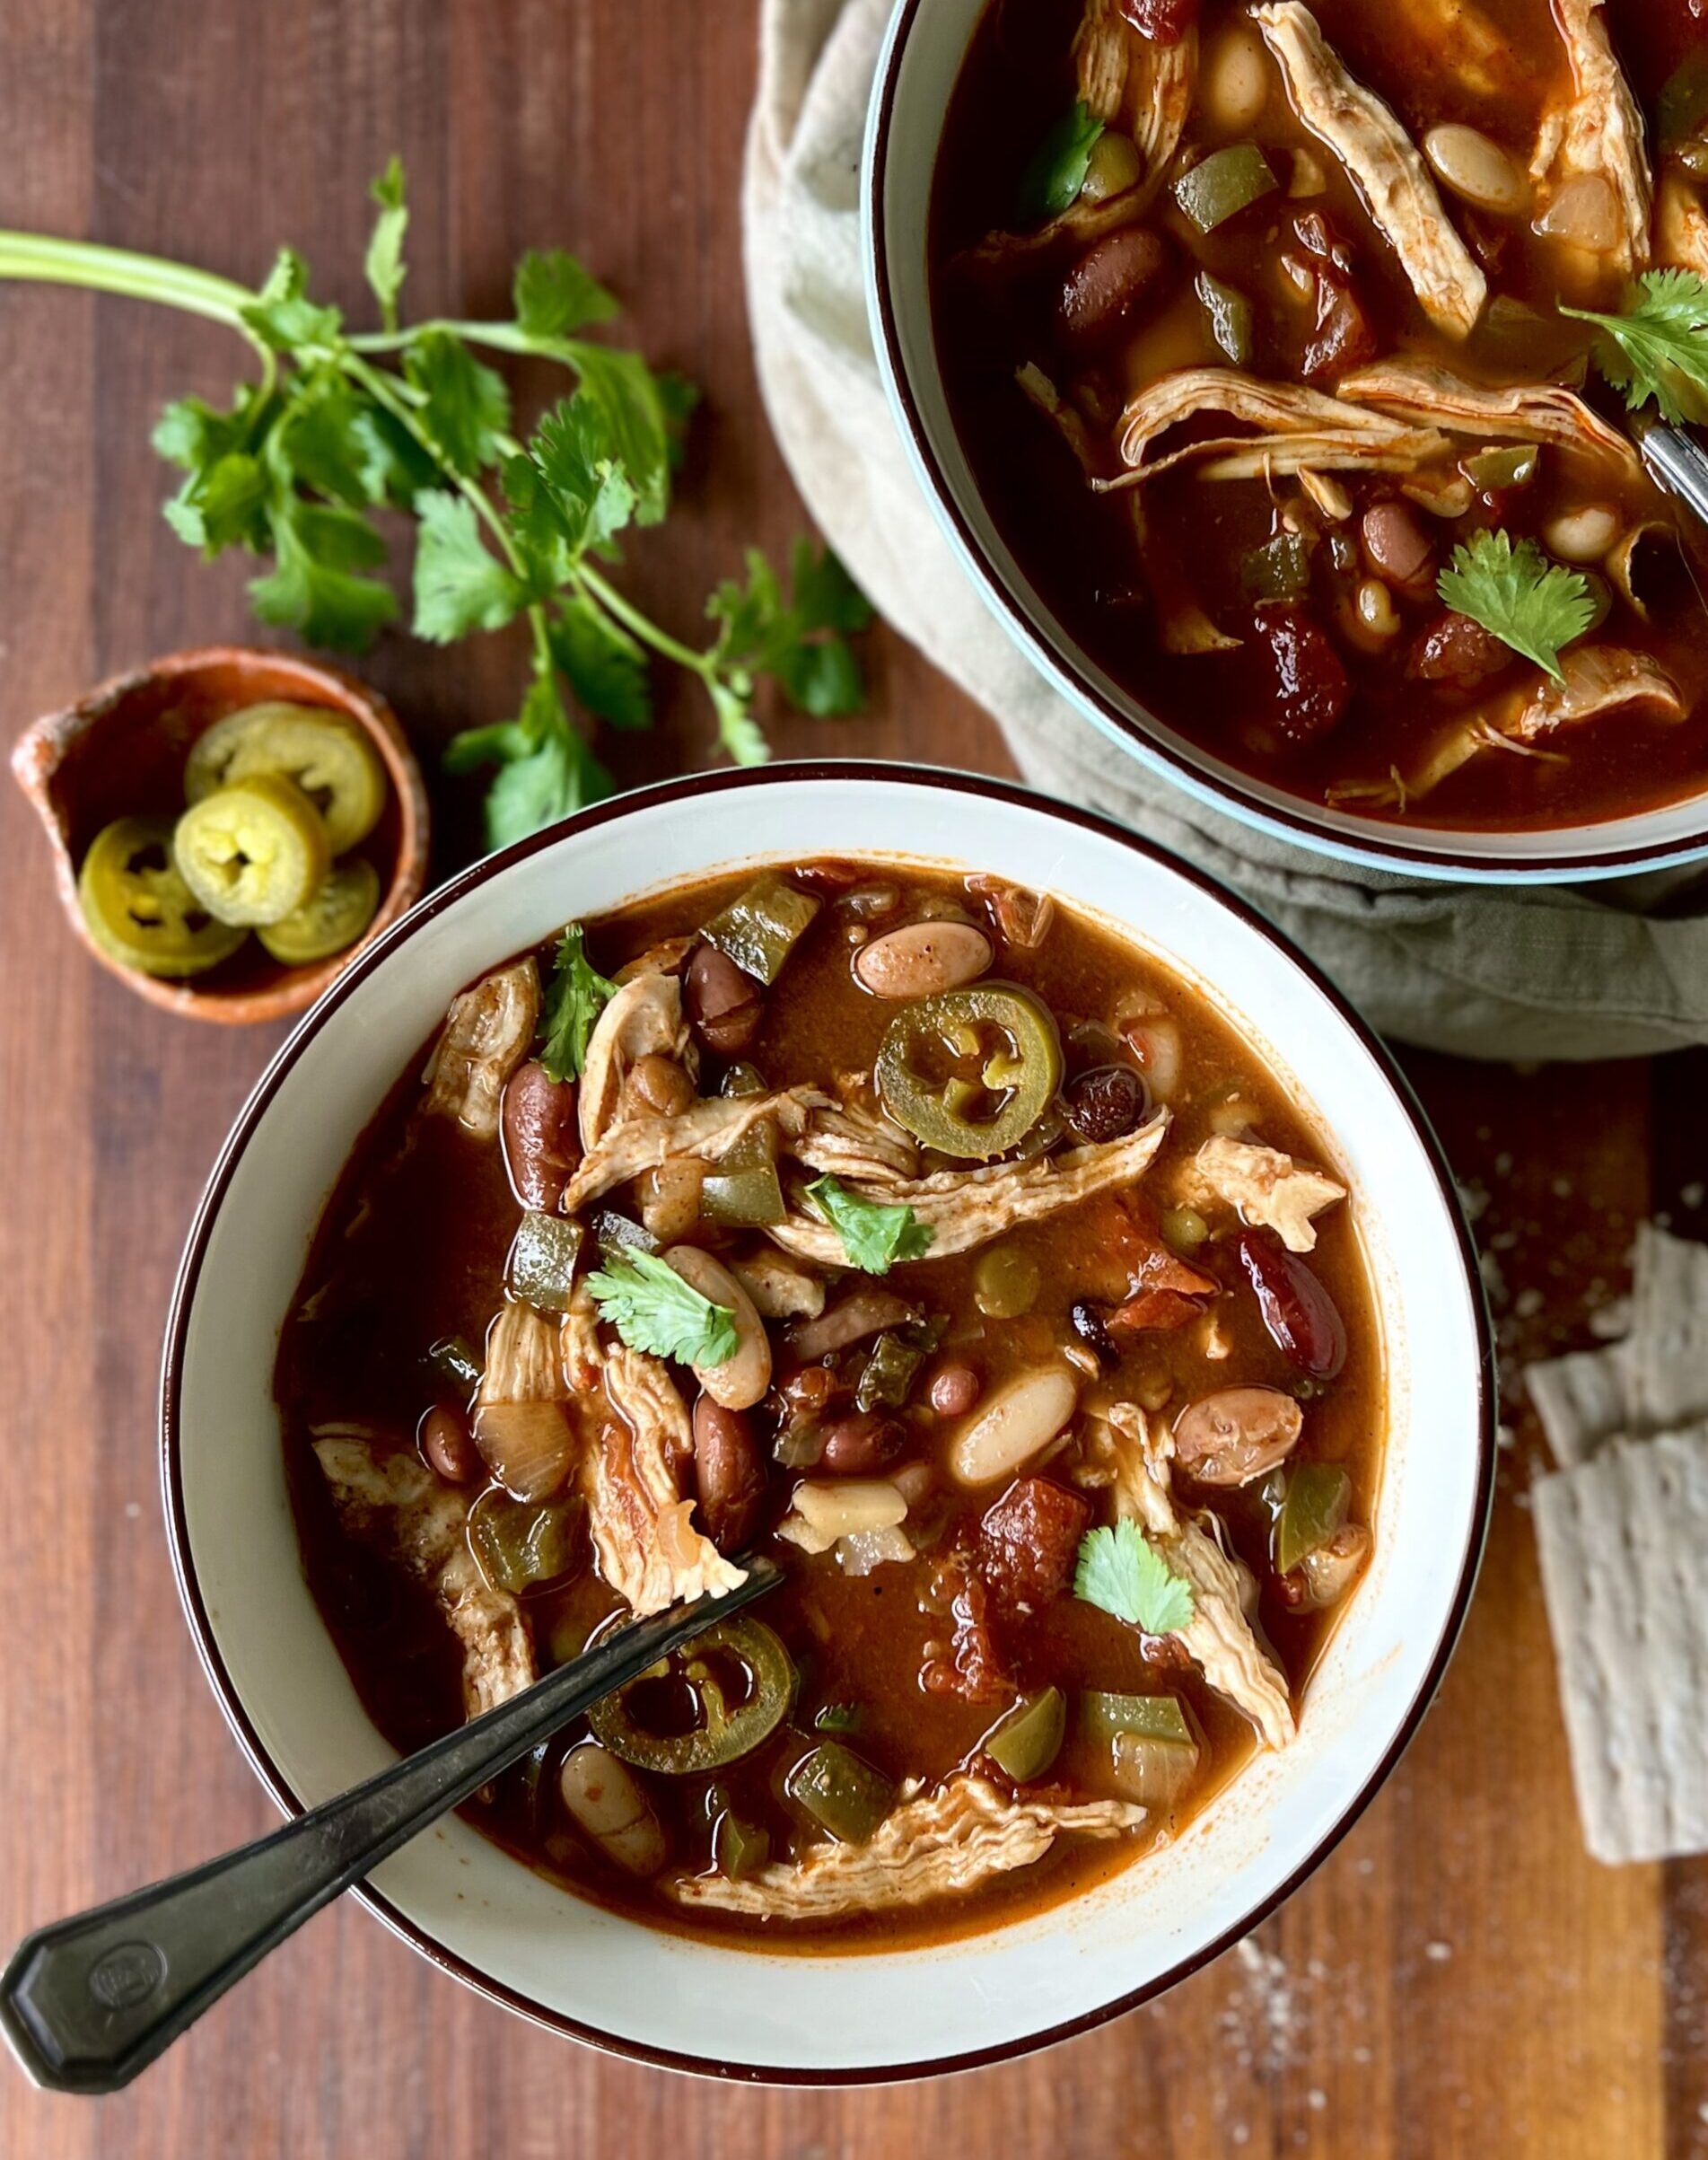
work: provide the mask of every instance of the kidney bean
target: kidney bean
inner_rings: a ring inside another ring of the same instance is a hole
[[[1314,1378],[1330,1381],[1342,1371],[1349,1348],[1345,1324],[1332,1297],[1311,1269],[1268,1229],[1246,1229],[1239,1239],[1239,1256],[1255,1291],[1267,1331],[1292,1365]]]
[[[459,1485],[468,1483],[481,1468],[481,1458],[464,1419],[454,1410],[443,1405],[435,1405],[423,1417],[417,1436],[420,1452],[430,1467],[447,1482]]]
[[[1064,1113],[1075,1134],[1086,1143],[1109,1143],[1135,1130],[1149,1110],[1149,1093],[1143,1077],[1130,1066],[1112,1062],[1082,1073],[1064,1088],[1062,1099]]]
[[[685,1000],[690,1020],[706,1048],[720,1057],[737,1056],[749,1046],[763,1019],[764,1001],[761,987],[715,945],[702,942],[689,960],[685,979]]]
[[[932,1380],[928,1399],[932,1408],[942,1416],[962,1416],[969,1413],[977,1402],[982,1386],[979,1375],[970,1365],[957,1362],[942,1366]]]
[[[1339,721],[1352,693],[1343,663],[1323,629],[1304,610],[1292,604],[1266,605],[1257,611],[1256,627],[1263,654],[1268,663],[1270,715],[1277,733],[1291,744],[1304,745],[1327,732]]]
[[[823,1448],[818,1467],[825,1471],[839,1474],[870,1475],[895,1457],[906,1439],[905,1430],[898,1421],[875,1411],[858,1412],[833,1420],[823,1428]]]
[[[530,1060],[518,1068],[506,1086],[501,1109],[504,1161],[512,1189],[524,1207],[539,1212],[554,1212],[582,1155],[576,1127],[576,1090],[573,1083],[554,1081],[539,1060]]]
[[[1067,272],[1056,303],[1058,327],[1069,345],[1080,349],[1092,348],[1112,340],[1126,328],[1161,278],[1170,259],[1169,247],[1158,234],[1135,225],[1113,233],[1095,243]]]
[[[703,1392],[695,1402],[692,1419],[698,1505],[706,1535],[720,1552],[740,1550],[753,1534],[766,1492],[766,1471],[745,1413],[728,1409]]]
[[[1396,499],[1375,503],[1362,516],[1361,533],[1364,552],[1375,573],[1415,595],[1428,593],[1433,584],[1435,551],[1415,513],[1407,503]]]

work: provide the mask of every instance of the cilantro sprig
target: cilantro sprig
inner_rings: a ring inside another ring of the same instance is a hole
[[[376,513],[400,510],[416,520],[412,629],[434,644],[526,623],[530,679],[513,717],[459,734],[446,755],[451,771],[494,770],[485,807],[488,844],[504,845],[610,792],[612,780],[590,744],[586,722],[644,729],[653,717],[650,665],[656,657],[698,679],[711,702],[722,743],[738,763],[761,762],[769,753],[753,707],[762,677],[808,713],[837,716],[860,709],[863,683],[847,636],[866,627],[871,610],[833,557],[803,542],[795,549],[788,588],[757,552],[742,582],[720,584],[707,606],[714,632],[698,647],[659,627],[611,581],[625,535],[663,520],[696,391],[635,352],[588,335],[618,313],[617,299],[563,250],[530,250],[516,266],[507,319],[400,320],[409,217],[402,163],[394,156],[371,189],[377,212],[363,265],[381,327],[360,331],[311,294],[307,264],[286,248],[258,290],[190,267],[91,244],[0,232],[0,277],[68,283],[169,303],[223,323],[249,340],[259,369],[223,408],[192,396],[168,406],[154,433],[155,448],[185,476],[163,512],[178,537],[209,558],[236,547],[271,562],[249,587],[258,617],[319,645],[359,652],[400,613]],[[507,383],[476,351],[554,362],[572,377],[572,388],[527,436],[517,426]]]
[[[1560,651],[1590,628],[1596,611],[1584,575],[1549,560],[1533,540],[1523,539],[1515,545],[1507,531],[1482,530],[1454,549],[1450,566],[1439,574],[1436,589],[1444,605],[1476,621],[1502,641],[1557,679],[1561,679]]]
[[[727,1362],[736,1352],[738,1334],[734,1313],[704,1296],[657,1255],[639,1251],[610,1256],[605,1268],[586,1277],[587,1286],[600,1313],[629,1348],[696,1366],[711,1366]]]
[[[1708,284],[1695,271],[1677,268],[1644,272],[1626,292],[1623,311],[1616,314],[1581,310],[1560,303],[1560,313],[1596,324],[1600,333],[1594,347],[1598,366],[1634,410],[1652,399],[1663,420],[1675,425],[1708,422]]]
[[[1196,1607],[1192,1585],[1172,1569],[1131,1519],[1124,1518],[1112,1526],[1088,1531],[1079,1547],[1073,1594],[1152,1636],[1176,1633],[1189,1624]]]
[[[809,1184],[805,1192],[838,1234],[850,1265],[870,1275],[882,1276],[895,1264],[924,1258],[934,1240],[934,1230],[919,1221],[911,1205],[876,1203],[855,1192],[832,1175],[824,1175]]]
[[[562,1082],[578,1077],[585,1067],[589,1040],[600,1011],[615,992],[616,986],[598,972],[585,956],[583,927],[578,922],[565,927],[555,956],[553,975],[545,991],[540,1028],[540,1061],[552,1080]]]

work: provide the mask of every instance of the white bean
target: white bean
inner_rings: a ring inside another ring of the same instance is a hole
[[[1202,77],[1201,103],[1204,115],[1219,131],[1236,133],[1248,129],[1261,116],[1269,100],[1270,75],[1264,44],[1255,32],[1242,25],[1232,28],[1214,42],[1204,60]]]
[[[1549,550],[1564,561],[1585,564],[1598,561],[1609,551],[1619,532],[1619,517],[1611,505],[1592,503],[1556,516],[1545,526],[1543,538]]]
[[[1465,200],[1494,215],[1520,215],[1529,206],[1529,187],[1525,176],[1500,145],[1476,128],[1458,123],[1446,123],[1429,129],[1422,143],[1426,160],[1444,184]]]
[[[950,921],[923,921],[907,924],[870,942],[857,953],[853,970],[864,988],[882,999],[909,1001],[968,984],[984,974],[992,964],[993,950],[989,938],[972,924]]]
[[[908,1502],[895,1484],[886,1480],[802,1480],[792,1495],[793,1509],[827,1544],[840,1537],[885,1530],[899,1525],[906,1518]]]
[[[710,1254],[692,1245],[677,1245],[664,1252],[665,1261],[692,1287],[712,1302],[733,1313],[738,1338],[735,1353],[721,1364],[692,1367],[707,1394],[726,1409],[745,1409],[760,1401],[770,1385],[773,1360],[768,1337],[751,1299],[734,1276]]]
[[[595,1742],[589,1741],[573,1750],[564,1760],[559,1782],[565,1805],[578,1825],[618,1864],[637,1876],[652,1876],[663,1866],[667,1850],[663,1831],[647,1797],[625,1764]]]
[[[985,1486],[1012,1475],[1060,1434],[1075,1412],[1079,1382],[1068,1367],[1053,1365],[1022,1374],[993,1394],[957,1436],[949,1451],[949,1469],[959,1482],[968,1487]]]

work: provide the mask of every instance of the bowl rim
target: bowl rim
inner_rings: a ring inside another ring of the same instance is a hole
[[[1301,970],[1356,1036],[1394,1093],[1436,1182],[1463,1261],[1476,1348],[1476,1492],[1451,1601],[1428,1666],[1384,1754],[1287,1879],[1207,1945],[1105,2004],[1019,2039],[923,2061],[835,2069],[725,2062],[615,2034],[556,2010],[486,1972],[442,1944],[371,1883],[357,1883],[352,1893],[416,1951],[475,1992],[546,2029],[629,2060],[734,2083],[828,2088],[899,2083],[1008,2062],[1086,2033],[1158,1998],[1212,1962],[1282,1906],[1341,1843],[1388,1779],[1433,1703],[1462,1631],[1490,1532],[1497,1450],[1494,1340],[1485,1291],[1453,1173],[1420,1102],[1392,1053],[1336,985],[1258,909],[1206,873],[1115,821],[1009,780],[942,768],[855,760],[784,761],[764,767],[701,772],[621,794],[478,861],[419,902],[339,975],[267,1064],[222,1146],[195,1210],[170,1304],[160,1379],[159,1442],[162,1497],[174,1579],[197,1655],[228,1726],[263,1786],[285,1816],[300,1817],[305,1806],[251,1724],[224,1661],[193,1567],[180,1458],[180,1402],[188,1330],[206,1245],[236,1168],[288,1071],[331,1014],[399,947],[461,899],[539,852],[652,804],[795,781],[922,786],[977,795],[1041,813],[1148,856],[1228,910]]]
[[[1320,824],[1302,796],[1276,803],[1258,794],[1240,777],[1223,779],[1183,750],[1135,696],[1127,710],[1108,698],[1087,674],[1082,647],[1040,599],[1037,605],[1053,627],[1055,640],[1047,640],[988,554],[957,498],[928,435],[905,358],[893,294],[893,276],[884,212],[891,130],[907,42],[924,12],[925,0],[895,0],[877,65],[864,131],[859,194],[865,306],[884,396],[915,478],[964,574],[1016,645],[1056,692],[1129,754],[1206,806],[1281,839],[1336,860],[1432,880],[1482,884],[1584,883],[1708,861],[1708,777],[1695,795],[1679,798],[1694,815],[1694,830],[1669,842],[1630,841],[1619,846],[1565,855],[1454,854],[1448,849],[1374,838],[1390,829],[1366,819],[1355,833]],[[1560,832],[1593,832],[1597,822],[1557,828]],[[1493,828],[1487,837],[1497,844],[1505,835]]]

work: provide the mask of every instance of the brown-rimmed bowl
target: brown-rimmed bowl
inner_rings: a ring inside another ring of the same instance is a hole
[[[303,1012],[351,960],[419,899],[425,886],[430,818],[421,771],[385,699],[338,668],[296,655],[256,648],[214,646],[173,654],[101,683],[75,704],[37,721],[17,742],[11,759],[14,777],[39,815],[52,850],[57,889],[74,932],[92,957],[151,1004],[189,1017],[229,1025],[277,1020]],[[386,769],[389,798],[381,820],[360,848],[380,872],[381,899],[372,925],[354,945],[320,961],[291,968],[277,962],[253,939],[207,975],[180,981],[152,977],[124,966],[92,940],[77,898],[77,873],[86,849],[106,824],[127,815],[176,815],[183,807],[184,767],[195,739],[231,711],[270,699],[328,707],[357,724],[372,742]]]
[[[1486,1526],[1494,1460],[1493,1357],[1478,1277],[1450,1176],[1406,1084],[1366,1024],[1279,934],[1208,879],[1108,821],[972,776],[853,763],[702,774],[606,803],[478,865],[430,897],[355,961],[285,1044],[240,1117],[197,1211],[176,1289],[162,1375],[164,1506],[185,1611],[210,1678],[240,1743],[281,1808],[299,1812],[384,1765],[392,1752],[369,1719],[304,1581],[271,1381],[277,1339],[322,1207],[358,1137],[461,986],[574,918],[720,871],[828,856],[983,869],[1058,896],[1152,954],[1218,1006],[1277,1075],[1349,1183],[1382,1327],[1388,1431],[1370,1568],[1309,1682],[1293,1745],[1257,1758],[1177,1840],[1072,1901],[932,1948],[814,1955],[660,1932],[540,1879],[459,1817],[442,1822],[384,1864],[360,1894],[390,1927],[449,1972],[535,2023],[652,2062],[748,2080],[847,2082],[895,2078],[1005,2059],[1153,1997],[1214,1956],[1285,1897],[1330,1850],[1380,1785],[1431,1703],[1466,1611]]]
[[[1708,859],[1708,781],[1678,799],[1603,821],[1509,829],[1397,824],[1310,801],[1241,769],[1165,723],[1096,663],[1030,583],[996,527],[954,423],[944,386],[933,319],[928,247],[933,183],[950,101],[973,35],[991,0],[895,0],[869,106],[861,182],[862,239],[868,315],[883,391],[914,473],[959,566],[1014,644],[1073,709],[1147,770],[1243,823],[1331,858],[1402,874],[1468,883],[1582,882]]]

